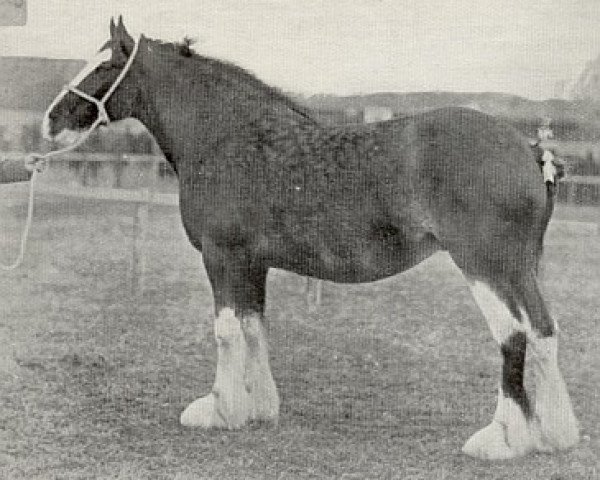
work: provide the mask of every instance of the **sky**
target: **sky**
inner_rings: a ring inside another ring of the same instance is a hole
[[[197,39],[196,50],[203,54],[233,62],[251,71],[264,81],[285,90],[309,95],[321,93],[342,95],[379,92],[447,91],[476,92],[490,91],[516,94],[535,99],[555,97],[558,83],[573,81],[589,61],[600,55],[600,0],[245,0],[27,0],[27,25],[20,27],[0,27],[0,55],[19,55],[61,58],[89,58],[108,39],[110,16],[122,14],[129,32],[169,41],[180,40],[186,35]]]

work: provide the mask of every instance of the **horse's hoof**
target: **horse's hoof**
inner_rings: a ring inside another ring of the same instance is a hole
[[[464,444],[462,451],[467,455],[485,460],[505,460],[523,456],[529,452],[532,448],[532,442],[525,438],[520,438],[518,443],[514,445],[509,445],[507,431],[507,427],[495,421],[489,425],[476,433]],[[524,437],[529,437],[528,432],[524,432]]]
[[[563,419],[555,419],[550,425],[546,424],[541,426],[541,446],[540,451],[545,451],[566,450],[578,444],[580,439],[580,435],[578,423],[574,416]]]
[[[180,417],[180,422],[183,426],[190,427],[215,428],[226,428],[228,426],[223,417],[220,415],[215,406],[215,397],[212,393],[204,397],[200,398],[189,404]]]
[[[538,402],[536,406],[537,420],[537,424],[540,431],[541,443],[544,446],[540,450],[544,451],[563,450],[570,448],[577,444],[580,439],[580,433],[579,424],[573,412],[569,398],[565,388],[559,387],[553,391],[555,397],[552,397],[553,405],[547,406]]]
[[[268,379],[261,384],[257,384],[249,390],[252,392],[250,396],[251,405],[250,418],[255,421],[263,422],[277,426],[279,415],[279,399],[274,381],[269,373]]]

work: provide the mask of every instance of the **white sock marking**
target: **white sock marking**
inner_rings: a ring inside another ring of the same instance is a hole
[[[579,436],[579,426],[575,416],[567,388],[559,369],[557,355],[558,344],[556,336],[539,338],[532,335],[528,338],[534,366],[536,393],[535,412],[539,422],[543,443],[550,448],[567,448],[577,443]]]
[[[240,321],[231,308],[226,308],[220,311],[215,321],[215,335],[218,347],[218,358],[216,376],[213,391],[218,397],[216,401],[221,412],[230,428],[238,428],[247,421],[250,408],[248,394],[245,383],[245,373],[247,357],[247,345],[241,327]]]
[[[502,345],[510,336],[516,332],[525,331],[525,327],[512,314],[505,303],[500,300],[495,292],[493,292],[489,286],[482,282],[476,281],[470,283],[470,288],[477,304],[486,318],[493,337],[499,345]]]
[[[250,316],[240,320],[231,308],[225,308],[219,312],[215,321],[215,334],[218,356],[215,380],[212,393],[191,403],[181,415],[181,424],[189,426],[239,428],[250,419],[277,421],[279,409],[279,400],[269,365],[266,336],[259,316]]]
[[[472,436],[462,449],[465,453],[481,458],[492,459],[511,458],[525,454],[529,450],[536,449],[542,451],[558,448],[566,448],[575,444],[579,437],[578,423],[574,415],[569,396],[558,367],[557,358],[557,337],[539,338],[533,331],[530,319],[524,310],[520,307],[521,321],[517,321],[508,308],[486,284],[477,281],[470,283],[473,296],[486,318],[495,340],[501,345],[516,332],[524,332],[527,336],[527,341],[534,364],[536,391],[535,420],[527,422],[520,407],[513,399],[505,397],[501,387],[499,388],[497,409],[492,423]]]
[[[478,458],[496,460],[513,458],[524,455],[536,447],[539,435],[529,425],[521,409],[513,399],[505,396],[501,386],[498,386],[497,406],[493,421],[489,425],[477,432],[468,440],[463,448],[464,453]]]
[[[272,376],[269,364],[268,347],[268,343],[262,322],[258,315],[254,315],[243,319],[242,323],[248,349],[248,353],[246,371],[246,382],[249,392],[252,405],[251,417],[255,419],[270,420],[277,420],[279,409],[279,400],[275,383]]]

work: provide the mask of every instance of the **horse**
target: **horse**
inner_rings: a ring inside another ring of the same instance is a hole
[[[439,251],[447,251],[462,273],[498,344],[502,361],[496,410],[490,423],[467,439],[462,452],[483,459],[511,459],[535,451],[550,452],[571,447],[579,441],[579,427],[557,359],[557,326],[540,294],[537,278],[544,236],[553,206],[528,141],[511,125],[481,112],[464,108],[445,108],[367,125],[339,127],[322,125],[309,110],[237,65],[198,54],[187,41],[170,43],[141,36],[134,40],[120,18],[110,20],[110,38],[74,80],[58,94],[44,115],[42,130],[46,140],[75,141],[96,125],[127,118],[138,118],[154,137],[178,178],[181,220],[190,242],[202,255],[215,301],[214,333],[218,352],[215,379],[211,392],[189,404],[179,418],[183,426],[237,429],[253,421],[278,422],[280,400],[270,367],[264,314],[267,274],[272,267],[338,283],[371,282],[404,272]],[[534,368],[535,402],[523,384],[527,349]]]

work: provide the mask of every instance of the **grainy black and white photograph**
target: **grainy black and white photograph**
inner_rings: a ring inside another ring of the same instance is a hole
[[[600,2],[596,0],[335,0],[0,0],[0,480],[118,479],[399,479],[406,480],[481,479],[600,480]]]

